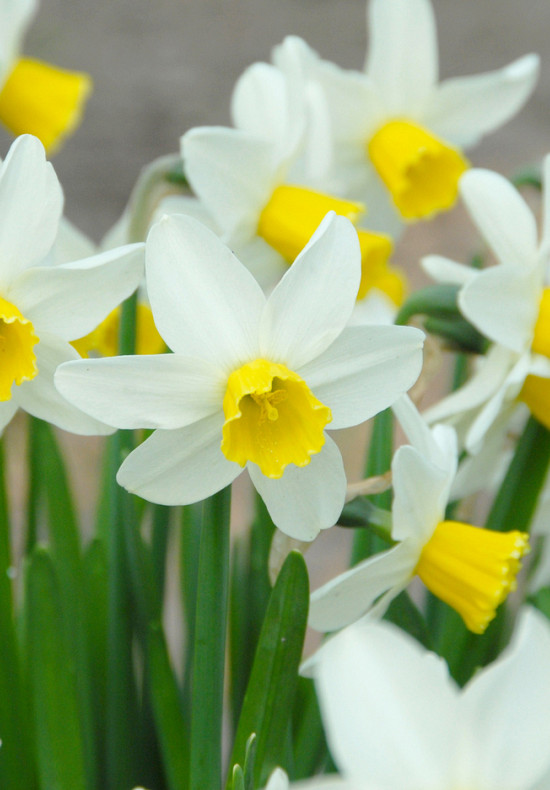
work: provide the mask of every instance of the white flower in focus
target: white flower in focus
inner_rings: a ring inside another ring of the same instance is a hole
[[[538,56],[528,55],[497,71],[438,82],[438,59],[435,21],[429,0],[371,0],[368,9],[369,49],[364,72],[346,71],[327,61],[323,61],[299,39],[288,39],[274,52],[274,63],[287,75],[291,70],[310,86],[315,79],[324,89],[332,129],[335,167],[340,171],[341,193],[366,202],[377,213],[385,206],[407,221],[425,218],[451,207],[456,200],[458,179],[469,165],[461,150],[476,144],[481,137],[503,125],[520,109],[532,92],[538,73]],[[381,226],[377,217],[373,228]]]
[[[117,427],[159,429],[125,460],[116,478],[123,486],[147,499],[164,504],[183,504],[201,500],[230,484],[246,466],[276,525],[293,537],[311,541],[321,529],[335,524],[344,502],[345,480],[340,453],[324,428],[336,429],[358,424],[387,406],[411,386],[419,373],[423,334],[416,329],[396,327],[345,327],[353,308],[360,275],[358,242],[354,229],[346,219],[330,214],[267,300],[251,275],[213,233],[188,216],[169,215],[151,229],[146,246],[146,275],[148,292],[157,328],[173,354],[82,361],[62,367],[55,380],[64,395],[88,413]]]
[[[40,139],[49,154],[54,153],[65,137],[79,124],[84,103],[91,90],[92,84],[89,75],[64,70],[34,59],[21,57],[20,52],[24,35],[38,7],[38,0],[0,0],[0,121],[14,134],[32,133]]]
[[[445,520],[445,513],[457,468],[457,439],[452,428],[440,425],[430,431],[408,397],[403,397],[392,406],[411,443],[398,449],[392,462],[393,500],[391,538],[398,542],[391,549],[375,554],[327,583],[311,595],[309,624],[317,630],[332,631],[347,625],[367,614],[371,617],[382,616],[390,602],[406,587],[414,576],[418,576],[432,593],[450,605],[460,614],[468,628],[475,633],[483,633],[495,615],[497,607],[515,587],[515,578],[520,566],[519,560],[528,549],[527,535],[516,531],[498,533],[459,522]]]
[[[550,684],[547,677],[550,664],[550,629],[548,621],[533,609],[522,610],[512,642],[496,661],[479,671],[462,690],[449,677],[445,661],[421,647],[413,638],[388,623],[362,623],[351,626],[328,641],[309,662],[314,674],[327,740],[341,777],[321,777],[299,784],[306,790],[326,788],[348,790],[449,790],[456,788],[478,790],[544,790],[550,783]]]
[[[23,136],[15,141],[0,169],[0,357],[0,430],[4,428],[19,407],[68,431],[85,434],[110,433],[111,429],[82,413],[64,399],[53,386],[53,375],[58,364],[79,357],[69,342],[92,330],[114,306],[132,293],[141,278],[143,262],[143,245],[132,245],[83,260],[53,266],[47,263],[56,238],[63,205],[62,191],[52,166],[45,159],[43,145],[35,137]]]
[[[429,256],[421,262],[429,274],[440,282],[451,282],[462,286],[457,299],[464,317],[492,342],[489,352],[481,359],[473,376],[465,385],[427,411],[424,415],[429,422],[448,420],[461,424],[466,448],[475,453],[491,425],[506,412],[511,419],[519,401],[526,403],[533,415],[546,426],[550,425],[550,156],[544,161],[544,222],[542,238],[538,244],[535,218],[522,197],[504,177],[490,171],[472,170],[461,179],[460,191],[471,217],[496,258],[498,264],[479,271],[438,256]]]

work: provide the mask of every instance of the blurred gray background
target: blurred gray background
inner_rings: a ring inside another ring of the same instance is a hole
[[[233,83],[246,66],[257,60],[269,60],[271,47],[291,33],[304,37],[322,56],[346,67],[362,68],[366,47],[365,0],[44,0],[24,44],[25,54],[41,57],[61,66],[88,71],[96,84],[82,126],[55,158],[55,167],[66,192],[66,214],[97,241],[120,215],[141,166],[159,155],[177,150],[180,135],[195,124],[229,124],[229,102]],[[439,36],[441,77],[462,75],[497,68],[526,53],[536,51],[542,55],[542,76],[535,94],[521,114],[470,154],[473,162],[507,173],[524,164],[537,161],[550,149],[550,2],[546,0],[434,0]],[[441,232],[448,235],[448,220],[442,220]],[[8,138],[2,138],[1,155],[7,150]],[[452,252],[453,239],[440,252]],[[429,233],[440,234],[437,224]]]

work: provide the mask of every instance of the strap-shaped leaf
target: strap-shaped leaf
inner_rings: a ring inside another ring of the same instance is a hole
[[[256,733],[257,739],[254,774],[255,786],[261,787],[274,767],[278,766],[287,767],[287,738],[297,681],[307,620],[309,599],[309,587],[307,570],[302,555],[297,552],[291,552],[285,562],[272,592],[260,636],[237,730],[230,766],[244,763],[247,741],[251,733]]]

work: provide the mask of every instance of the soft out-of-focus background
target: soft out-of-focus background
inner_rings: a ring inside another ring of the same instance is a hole
[[[362,68],[367,43],[365,0],[93,0],[45,0],[27,37],[24,52],[65,67],[90,72],[96,85],[81,128],[53,160],[66,194],[66,215],[97,242],[121,214],[140,167],[160,155],[178,150],[180,136],[193,125],[228,124],[231,87],[246,66],[257,60],[269,60],[271,48],[290,33],[304,37],[322,56],[348,68]],[[441,77],[476,73],[501,67],[527,52],[539,52],[542,58],[541,78],[534,95],[520,115],[470,154],[474,164],[511,174],[524,165],[538,162],[550,149],[550,5],[547,0],[434,0],[439,36]],[[435,221],[417,226],[406,233],[396,259],[410,270],[416,269],[419,256],[434,251],[463,260],[476,245],[475,236],[460,207]],[[66,443],[85,501],[90,506],[94,488],[89,472],[91,460],[82,468],[83,449],[98,445],[72,440]],[[334,546],[341,540],[341,531],[330,530],[329,544]],[[6,135],[0,137],[0,155],[4,156],[10,141]]]
[[[345,67],[362,68],[367,43],[365,0],[93,0],[42,0],[40,11],[25,41],[26,54],[42,57],[62,66],[89,71],[96,84],[82,127],[54,161],[67,195],[67,214],[95,239],[99,239],[119,215],[141,165],[159,155],[177,150],[179,137],[193,125],[229,124],[229,103],[233,83],[246,66],[257,60],[269,60],[271,48],[290,33],[302,36],[323,56]],[[518,118],[483,143],[472,155],[474,163],[506,172],[524,163],[537,160],[550,149],[550,5],[547,0],[434,0],[439,35],[442,78],[498,68],[526,53],[536,51],[542,55],[542,75],[536,94]]]

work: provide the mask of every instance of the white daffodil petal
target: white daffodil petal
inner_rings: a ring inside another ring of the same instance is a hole
[[[321,223],[315,233],[270,296],[263,312],[260,329],[260,340],[262,353],[275,360],[283,361],[296,370],[323,352],[342,331],[352,313],[360,281],[360,253],[357,234],[349,220],[330,212]]]
[[[65,362],[78,358],[78,354],[69,343],[51,334],[42,333],[39,344],[34,348],[38,373],[32,380],[13,388],[13,399],[22,408],[34,416],[49,422],[69,432],[84,435],[105,435],[113,433],[113,428],[89,416],[65,399],[54,385],[54,373],[58,366]]]
[[[538,267],[529,265],[522,269],[515,265],[496,265],[481,272],[463,287],[458,296],[458,304],[463,315],[486,337],[513,351],[520,353],[530,346],[537,317],[540,298],[542,292]]]
[[[49,262],[53,265],[57,265],[71,262],[93,256],[96,251],[96,247],[94,243],[72,223],[64,217],[62,217],[60,223],[56,240],[49,257]],[[113,247],[118,245],[109,245]]]
[[[460,700],[461,742],[457,750],[462,756],[461,772],[457,779],[457,787],[506,787],[531,788],[549,764],[550,721],[547,714],[550,704],[550,685],[548,681],[548,667],[550,660],[550,628],[547,620],[535,610],[526,609],[521,613],[516,634],[510,646],[497,661],[475,675],[464,691]],[[510,722],[517,722],[512,742],[510,736]]]
[[[167,505],[182,505],[201,500],[215,493],[231,483],[242,471],[238,464],[228,461],[220,450],[223,420],[223,414],[215,414],[184,428],[170,431],[158,430],[127,457],[117,473],[117,482],[130,491],[152,502]]]
[[[458,146],[465,147],[477,144],[482,136],[495,130],[512,118],[522,107],[533,91],[539,72],[539,57],[532,54],[523,57],[501,69],[482,74],[447,80],[438,86],[427,110],[425,118],[426,125],[442,138]]]
[[[0,167],[0,215],[2,219],[0,226],[0,290],[5,292],[15,277],[27,267],[35,265],[44,259],[54,244],[63,207],[63,193],[52,165],[46,161],[44,148],[38,139],[29,135],[23,135],[13,143],[4,162]]]
[[[288,97],[283,74],[275,67],[266,63],[256,63],[246,69],[237,81],[235,85],[231,101],[231,113],[235,127],[246,131],[263,139],[279,141],[284,139],[287,131],[284,123],[287,116],[287,105]]]
[[[412,577],[418,558],[418,552],[411,550],[411,546],[404,542],[392,548],[367,559],[323,585],[312,593],[310,602],[309,625],[319,631],[332,631],[343,627],[357,620],[369,610],[378,598],[394,587],[399,591],[406,586]]]
[[[392,408],[409,441],[425,459],[454,475],[456,468],[456,461],[458,453],[456,432],[449,426],[439,425],[431,430],[408,395],[404,395],[394,402]]]
[[[200,127],[190,130],[182,139],[182,153],[186,174],[196,194],[206,205],[216,221],[225,233],[231,234],[246,228],[250,236],[254,234],[262,209],[269,199],[277,183],[275,176],[276,168],[273,158],[273,148],[272,143],[239,130],[214,127]]]
[[[394,492],[392,537],[397,540],[412,539],[421,548],[431,536],[436,526],[444,517],[444,511],[453,477],[454,470],[442,468],[430,462],[411,446],[404,445],[395,453],[392,466]]]
[[[391,790],[451,788],[449,762],[453,751],[457,693],[443,660],[426,650],[413,639],[391,625],[383,623],[362,623],[347,628],[328,642],[315,666],[315,681],[330,749],[342,774],[362,786],[363,778],[368,777],[369,786]]]
[[[253,483],[264,502],[275,524],[288,535],[299,540],[310,541],[316,537],[320,530],[335,525],[344,506],[346,479],[340,451],[331,438],[325,435],[325,444],[320,452],[312,456],[309,465],[299,468],[289,464],[285,470],[282,477],[278,479],[271,479],[264,476],[256,465],[249,463],[248,470]]]
[[[438,67],[437,43],[434,14],[429,0],[372,0],[368,8],[369,14],[370,46],[366,66],[367,74],[377,86],[384,99],[390,113],[409,114],[413,116],[422,111],[437,79]]]
[[[464,285],[479,275],[479,270],[453,261],[443,256],[437,255],[429,255],[421,258],[421,266],[428,275],[437,282],[447,284]]]
[[[165,217],[150,230],[146,245],[146,273],[148,294],[156,325],[161,335],[170,348],[187,356],[202,358],[220,366],[227,372],[257,355],[259,318],[266,300],[258,284],[227,247],[212,232],[190,217],[175,215]]]
[[[424,335],[421,331],[407,327],[385,327],[356,326],[346,328],[325,352],[299,370],[299,374],[308,384],[319,400],[332,410],[331,430],[343,428],[363,422],[391,404],[414,384],[422,368],[422,350]]]
[[[84,336],[93,330],[106,316],[135,290],[143,278],[144,244],[134,244],[105,252],[77,262],[49,267],[34,267],[22,273],[7,292],[7,296],[34,325],[38,332],[45,331],[54,333],[65,340],[73,340]]]
[[[463,413],[478,407],[486,400],[493,396],[503,384],[516,355],[504,348],[495,345],[481,361],[479,367],[466,384],[427,410],[423,413],[424,419],[431,424],[438,422]]]
[[[537,249],[537,232],[536,223],[532,212],[522,197],[507,179],[492,171],[477,169],[468,171],[460,178],[459,189],[473,221],[501,263],[520,268],[526,263],[534,263]]]
[[[64,397],[88,414],[118,428],[174,429],[183,427],[220,411],[224,393],[224,385],[215,369],[202,360],[195,360],[172,354],[162,354],[154,356],[131,356],[81,360],[65,364],[58,369],[55,378],[55,384]]]
[[[162,200],[155,212],[153,224],[161,220],[164,215],[178,214],[182,214],[193,217],[218,235],[222,235],[220,229],[204,204],[196,198],[185,195],[171,195]]]
[[[365,160],[365,145],[370,136],[385,117],[385,105],[374,82],[362,73],[344,70],[328,61],[321,61],[318,75],[327,97],[328,104],[331,109],[331,122],[333,135],[337,141],[343,141],[347,144],[355,144],[353,153],[347,152],[354,160],[358,159]]]

